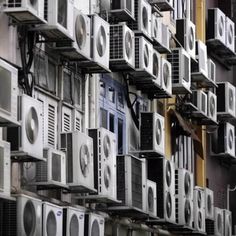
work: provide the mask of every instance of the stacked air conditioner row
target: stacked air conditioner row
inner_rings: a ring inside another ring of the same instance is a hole
[[[0,233],[2,235],[14,235],[18,236],[29,235],[58,235],[56,236],[73,235],[80,236],[85,235],[92,236],[95,232],[99,235],[104,235],[104,230],[105,220],[103,216],[95,213],[87,213],[85,209],[81,207],[67,206],[61,206],[46,202],[34,197],[23,195],[18,195],[15,201],[0,201],[1,216],[0,217],[1,222]]]

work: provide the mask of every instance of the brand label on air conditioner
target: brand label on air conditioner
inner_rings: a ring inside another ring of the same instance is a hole
[[[57,214],[57,216],[61,216],[62,215],[62,211],[58,211]]]

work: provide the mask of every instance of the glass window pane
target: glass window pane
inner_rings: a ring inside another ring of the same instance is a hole
[[[65,102],[72,103],[71,82],[71,75],[65,72],[63,72],[64,76],[63,77],[63,99]]]
[[[109,116],[109,130],[112,132],[114,132],[114,119],[115,119],[113,114],[110,113]]]
[[[75,77],[74,82],[74,101],[75,105],[79,105],[80,107],[81,103],[81,78],[77,77]]]
[[[113,102],[114,104],[115,102],[115,89],[113,87],[109,87],[108,93],[109,91],[108,97],[109,101]]]
[[[107,129],[107,111],[105,109],[101,108],[100,109],[100,126]]]
[[[49,88],[48,88],[51,92],[56,93],[56,83],[57,71],[56,73],[57,68],[55,64],[50,61],[48,63],[48,82]]]
[[[123,154],[123,121],[122,119],[118,119],[118,154]]]

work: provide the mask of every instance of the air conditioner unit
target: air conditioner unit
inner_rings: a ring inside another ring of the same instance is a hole
[[[170,50],[170,34],[169,27],[166,25],[162,23],[162,27],[161,25],[162,31],[161,35],[162,39],[161,44],[168,50]]]
[[[191,60],[189,54],[182,48],[174,48],[176,49],[172,49],[172,53],[171,54],[167,54],[167,60],[171,63],[172,73],[172,87],[173,93],[189,93],[191,92],[190,88],[191,84]]]
[[[165,122],[164,117],[157,113],[144,112],[146,113],[141,113],[141,118],[140,135],[141,153],[143,152],[152,153],[156,157],[165,155]]]
[[[17,104],[18,86],[17,88],[18,82],[18,70],[3,60],[0,59],[0,126],[2,126],[15,125],[13,124],[19,125],[17,121]]]
[[[10,143],[0,140],[0,196],[2,195],[6,196],[10,196],[11,190],[11,168],[10,149]]]
[[[57,150],[51,149],[44,149],[43,151],[43,155],[46,160],[46,162],[42,162],[36,163],[36,178],[35,185],[40,186],[47,188],[66,188],[66,158],[65,153]]]
[[[225,35],[226,31],[225,20],[225,14],[218,8],[211,8],[213,9],[208,9],[208,22],[207,35],[207,39],[210,40],[216,40],[222,44],[225,45],[226,36]]]
[[[157,215],[157,188],[156,183],[150,180],[147,180],[147,211],[150,216],[156,217]]]
[[[175,224],[176,220],[175,199],[175,170],[174,163],[171,161],[164,159],[151,159],[149,160],[148,161],[148,169],[147,167],[148,179],[149,179],[155,182],[156,182],[157,194],[157,217],[158,217],[163,221]]]
[[[74,7],[74,12],[73,33],[73,42],[69,41],[56,42],[53,48],[57,50],[61,53],[60,54],[71,60],[75,61],[79,60],[80,61],[87,60],[91,60],[91,21],[90,17],[84,14],[80,11],[75,8]]]
[[[157,14],[153,13],[152,16],[152,35],[153,43],[156,44],[154,43],[162,44],[162,23],[163,25],[161,17],[160,18]]]
[[[43,205],[43,235],[52,235],[63,236],[63,208],[61,207],[48,202],[44,202]]]
[[[146,212],[146,208],[147,202],[146,198],[147,194],[146,185],[146,175],[145,168],[146,168],[144,160],[138,158],[131,155],[124,156],[117,156],[117,199],[120,200],[122,205],[132,208],[137,209],[140,211]]]
[[[135,20],[134,19],[134,0],[112,0],[111,3],[111,9],[110,11],[112,15],[113,15],[119,19],[123,21]]]
[[[112,67],[112,70],[115,71],[117,70],[120,71],[127,69],[134,69],[135,63],[135,53],[134,36],[134,32],[125,24],[127,23],[121,23],[119,24],[110,26],[110,67]]]
[[[231,211],[224,209],[223,211],[224,227],[224,235],[227,236],[232,236],[232,215]]]
[[[45,8],[44,13],[45,19],[47,22],[47,24],[39,26],[36,28],[44,37],[49,39],[51,41],[73,41],[73,28],[74,30],[73,23],[74,1],[72,0],[45,0]]]
[[[219,116],[230,116],[234,118],[236,117],[236,88],[231,83],[227,82],[219,82],[221,83],[217,83],[218,87],[216,90],[217,100],[217,112]]]
[[[198,111],[196,112],[199,112],[205,115],[206,117],[208,114],[208,109],[207,111],[208,105],[208,101],[207,94],[202,90],[195,90],[193,91],[192,92],[192,101],[193,105],[197,107]]]
[[[184,169],[177,169],[176,171],[176,175],[175,179],[176,179],[175,183],[176,183],[175,189],[176,197],[176,220],[179,225],[182,225],[191,228],[193,227],[193,175],[188,170]]]
[[[197,232],[205,233],[205,194],[204,189],[203,189],[199,187],[195,187],[194,189],[193,196],[193,203],[194,221],[194,227]]]
[[[44,9],[46,2],[43,0],[30,0],[32,1],[24,0],[5,0],[4,7],[5,5],[4,12],[7,14],[13,18],[13,19],[22,24],[24,23],[29,24],[42,24],[46,23],[45,19],[44,18]]]
[[[85,215],[85,234],[83,234],[88,236],[99,235],[104,235],[105,231],[105,220],[103,216],[97,214],[91,213]]]
[[[228,17],[224,18],[226,19],[226,24],[225,22],[226,26],[225,25],[226,33],[225,31],[226,40],[225,38],[226,45],[234,54],[235,52],[235,25],[233,21]]]
[[[162,57],[161,62],[161,87],[167,94],[171,96],[172,94],[172,68],[170,62],[169,63],[166,59]]]
[[[161,87],[161,55],[155,50],[153,50],[153,71],[152,73],[154,78],[154,82],[160,87]]]
[[[213,82],[217,81],[216,80],[216,66],[214,62],[210,59],[207,60],[208,68],[208,79]]]
[[[208,188],[205,188],[205,213],[206,219],[213,220],[214,220],[214,192]]]
[[[157,5],[158,7],[161,11],[169,11],[173,9],[173,0],[148,0],[151,5]]]
[[[109,198],[116,199],[117,197],[117,191],[116,180],[117,176],[116,171],[117,171],[116,166],[116,138],[115,134],[104,128],[99,128],[97,129],[89,129],[89,136],[93,138],[94,146],[94,179],[95,189],[97,189],[99,195],[104,196],[108,196]]]
[[[195,26],[193,22],[186,18],[187,19],[177,19],[176,22],[176,37],[179,41],[180,43],[185,49],[192,59],[195,59],[196,55],[196,51],[195,36]]]
[[[43,131],[42,116],[42,104],[37,100],[24,94],[19,97],[18,102],[19,120],[20,124],[21,122],[21,127],[15,128],[8,128],[7,133],[7,139],[11,144],[12,155],[19,156],[24,155],[22,156],[26,157],[25,161],[34,161],[32,160],[38,161],[43,160],[43,136],[42,129]]]
[[[85,210],[81,208],[70,207],[66,207],[64,208],[63,209],[63,235],[73,235],[77,236],[84,235],[84,230],[85,214]]]
[[[213,92],[209,91],[207,92],[208,98],[208,106],[207,104],[208,109],[207,116],[212,120],[216,122],[217,122],[217,97]]]
[[[78,131],[73,131],[75,132],[61,133],[61,149],[66,152],[67,168],[67,183],[71,191],[86,192],[94,191],[94,168],[93,145],[93,140],[87,135]]]

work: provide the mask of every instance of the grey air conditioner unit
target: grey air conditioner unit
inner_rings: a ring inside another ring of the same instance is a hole
[[[127,23],[118,23],[120,24],[112,25],[110,27],[110,66],[112,71],[116,71],[133,70],[135,66],[135,51],[134,36],[134,32],[125,24]]]
[[[205,194],[204,189],[201,188],[196,186],[194,189],[193,196],[193,203],[194,221],[194,229],[198,232],[205,233]]]
[[[147,180],[147,211],[149,215],[149,216],[154,217],[158,216],[157,215],[157,189],[156,182],[150,181],[152,180]]]
[[[148,166],[147,171],[148,175],[148,179],[152,180],[152,181],[156,182],[157,194],[157,217],[159,217],[161,221],[175,224],[176,222],[175,196],[175,170],[174,163],[171,161],[164,159],[151,159],[147,162]]]
[[[162,56],[161,61],[161,87],[170,97],[172,94],[172,70],[171,63],[164,58]]]
[[[25,161],[39,161],[43,160],[43,134],[42,132],[43,128],[42,119],[43,121],[42,112],[42,104],[37,100],[27,95],[24,94],[18,97],[18,107],[19,115],[18,120],[22,126],[15,128],[12,127],[7,129],[7,139],[11,144],[12,155],[21,158],[25,158]]]
[[[208,98],[207,113],[208,118],[215,122],[217,122],[217,97],[213,92],[209,91],[207,93]]]
[[[205,215],[206,219],[213,220],[214,220],[214,193],[211,189],[207,188],[205,188]]]
[[[18,70],[12,66],[8,63],[1,59],[0,60],[0,126],[19,125],[17,121],[17,109],[18,81]]]
[[[226,24],[225,22],[226,26],[225,25],[226,33],[225,31],[226,40],[225,38],[226,45],[234,54],[235,52],[235,23],[228,17],[226,17]]]
[[[207,60],[208,68],[208,79],[214,83],[215,83],[216,79],[216,66],[214,62],[210,59]]]
[[[197,111],[195,112],[200,113],[204,115],[207,116],[208,101],[207,94],[202,90],[194,90],[192,93],[192,102],[195,107],[196,105]]]
[[[117,198],[117,175],[116,160],[117,148],[116,135],[110,131],[104,128],[100,128],[96,129],[89,129],[88,133],[91,138],[92,136],[93,141],[94,165],[94,182],[95,188],[98,192],[98,195],[107,197],[116,200]]]
[[[172,73],[172,89],[173,93],[183,94],[190,93],[191,93],[190,87],[191,85],[191,59],[188,53],[182,48],[173,48],[171,54],[167,54],[167,60],[171,63]]]
[[[219,82],[218,84],[217,82],[218,88],[216,89],[217,101],[217,112],[218,116],[223,117],[230,117],[235,118],[236,116],[236,90],[235,86],[228,82]]]
[[[66,152],[67,179],[67,183],[69,187],[71,192],[95,192],[94,185],[94,171],[93,140],[87,135],[78,131],[70,132],[61,133],[61,150]]]
[[[195,59],[196,57],[196,50],[195,37],[196,39],[195,32],[195,26],[193,22],[186,18],[187,19],[177,19],[176,22],[176,37],[180,43],[185,49],[192,59]]]
[[[10,16],[19,23],[22,24],[43,24],[47,22],[44,18],[44,11],[46,3],[46,1],[42,0],[5,0],[4,3],[4,12]]]
[[[164,156],[165,154],[165,128],[164,117],[157,113],[145,112],[141,113],[141,117],[140,136],[140,147],[141,153],[147,153],[147,155],[149,155],[148,153],[156,157]]]
[[[224,209],[223,211],[224,227],[224,235],[227,236],[232,236],[232,215],[231,211]]]
[[[103,216],[93,213],[89,213],[85,215],[85,231],[84,235],[89,236],[93,236],[97,235],[99,236],[103,236],[105,232],[105,220]]]

